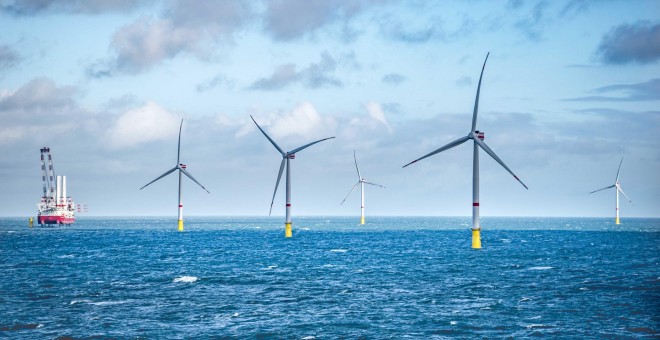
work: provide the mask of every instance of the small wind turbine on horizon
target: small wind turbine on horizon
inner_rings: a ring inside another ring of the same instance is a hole
[[[180,157],[181,135],[183,119],[181,120],[178,143],[177,160],[176,166],[166,172],[157,178],[147,184],[139,189],[141,190],[153,183],[175,171],[179,169],[178,202],[178,231],[184,231],[183,215],[182,210],[183,210],[182,199],[182,174],[184,174],[197,184],[208,193],[210,193],[207,189],[190,175],[186,170],[186,165],[180,163]]]
[[[250,116],[257,127],[270,142],[282,155],[282,160],[279,171],[270,207],[269,215],[271,215],[274,200],[279,184],[285,165],[286,167],[286,209],[285,232],[285,237],[288,238],[292,237],[291,218],[291,195],[290,160],[295,158],[296,153],[303,150],[308,147],[320,142],[330,139],[335,138],[334,136],[318,140],[304,145],[287,152],[280,148],[257,123],[251,115]]]
[[[364,184],[367,184],[380,187],[385,188],[385,186],[369,182],[367,182],[365,178],[362,178],[359,169],[356,158],[355,151],[354,149],[354,159],[358,177],[358,181],[340,204],[342,205],[359,184],[360,185],[361,197],[361,220],[360,224],[365,224],[365,215],[364,210],[365,206],[364,201]]]
[[[474,107],[471,129],[467,136],[462,137],[438,149],[403,166],[403,168],[418,161],[459,145],[471,139],[473,140],[473,184],[472,227],[472,248],[477,249],[481,248],[479,210],[479,148],[482,149],[503,167],[521,184],[527,189],[527,187],[505,164],[483,141],[484,137],[484,132],[479,132],[476,128],[480,89],[483,74],[489,54],[488,53],[483,64],[479,80]]]
[[[625,198],[629,200],[630,203],[633,203],[623,191],[619,182],[619,178],[621,166],[623,161],[623,156],[618,167],[616,178],[614,184],[601,189],[596,190],[589,193],[590,194],[604,190],[612,188],[616,188],[616,211],[615,224],[620,224],[619,211],[619,192],[624,195]]]

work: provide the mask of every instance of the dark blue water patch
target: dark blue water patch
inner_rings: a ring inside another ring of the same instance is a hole
[[[498,229],[482,231],[483,250],[470,249],[470,229],[433,229],[411,226],[406,219],[404,229],[391,229],[392,219],[386,219],[387,226],[356,230],[357,225],[311,218],[302,221],[293,239],[285,239],[279,220],[256,219],[245,225],[231,225],[223,221],[203,220],[204,224],[189,223],[185,233],[178,233],[170,220],[129,219],[111,220],[73,228],[31,229],[5,222],[0,227],[0,267],[5,277],[0,284],[0,337],[31,338],[83,337],[157,338],[234,337],[291,338],[315,337],[319,338],[484,337],[634,337],[659,336],[660,268],[660,233],[652,231],[658,224],[635,226],[646,231],[607,231]],[[425,219],[425,224],[450,224],[456,221]]]

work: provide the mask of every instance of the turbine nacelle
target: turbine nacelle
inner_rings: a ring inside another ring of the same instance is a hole
[[[481,132],[477,130],[477,131],[470,132],[467,136],[467,138],[475,140],[473,139],[477,138],[483,141],[485,139],[485,135],[484,132]]]

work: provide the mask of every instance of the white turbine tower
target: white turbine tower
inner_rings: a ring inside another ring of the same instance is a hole
[[[505,164],[483,141],[484,137],[484,132],[476,131],[476,126],[478,109],[480,89],[483,73],[489,53],[488,52],[482,68],[477,90],[473,114],[471,129],[467,136],[458,139],[430,153],[403,166],[404,168],[413,163],[459,145],[471,139],[473,140],[473,195],[472,238],[472,248],[476,249],[481,248],[480,233],[479,208],[479,157],[478,148],[480,147],[511,174],[519,182],[527,189],[527,187]]]
[[[354,152],[354,159],[358,177],[358,181],[340,204],[342,205],[359,184],[360,185],[361,197],[361,220],[360,224],[365,224],[365,217],[364,210],[365,206],[364,201],[364,184],[367,184],[384,188],[386,187],[375,183],[367,182],[365,178],[362,178],[360,173],[356,158],[355,151]]]
[[[619,182],[619,178],[621,166],[622,165],[623,157],[622,158],[619,165],[619,166],[614,184],[610,186],[590,192],[590,194],[600,191],[612,188],[615,188],[616,194],[616,214],[615,223],[620,225],[619,210],[619,192],[625,196],[629,201],[631,204],[632,202],[628,197],[623,191]]]
[[[176,166],[166,172],[157,178],[147,184],[139,189],[141,190],[151,184],[175,171],[179,169],[179,173],[178,208],[178,231],[184,231],[183,214],[183,209],[181,191],[182,193],[182,174],[184,174],[197,184],[208,193],[210,193],[207,189],[191,176],[186,170],[186,165],[180,163],[180,150],[181,134],[183,119],[181,120],[178,143],[177,162]]]
[[[287,152],[283,151],[266,133],[257,123],[252,116],[250,116],[255,124],[262,133],[281,154],[283,158],[280,167],[274,191],[271,203],[269,214],[271,214],[274,200],[279,184],[285,165],[286,163],[286,210],[285,233],[285,237],[288,238],[292,237],[291,220],[291,195],[290,162],[291,159],[295,159],[295,154],[300,151],[310,146],[325,140],[331,139],[336,137],[328,137],[302,146]]]

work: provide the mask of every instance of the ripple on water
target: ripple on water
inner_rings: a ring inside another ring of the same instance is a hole
[[[500,223],[514,230],[489,229],[484,235],[482,251],[470,249],[469,218],[372,219],[369,225],[356,227],[354,219],[330,218],[305,219],[312,230],[285,240],[281,232],[281,223],[262,218],[230,223],[206,219],[209,226],[187,222],[190,232],[181,234],[171,229],[171,219],[96,219],[102,223],[80,221],[79,227],[54,230],[19,230],[12,235],[0,232],[0,267],[9,273],[0,283],[0,338],[108,337],[113,338],[201,338],[219,335],[234,338],[405,338],[455,337],[472,338],[522,338],[536,335],[585,338],[657,336],[657,293],[660,288],[658,232],[590,232],[567,230],[540,230],[555,222],[534,222],[534,233],[525,230],[528,219],[507,219]],[[579,222],[583,229],[596,230],[596,223]],[[467,227],[459,230],[435,230],[436,226]],[[660,230],[655,221],[645,229]]]
[[[31,323],[27,324],[17,324],[9,326],[0,326],[0,331],[13,331],[28,330],[42,328],[44,324],[34,323]]]

